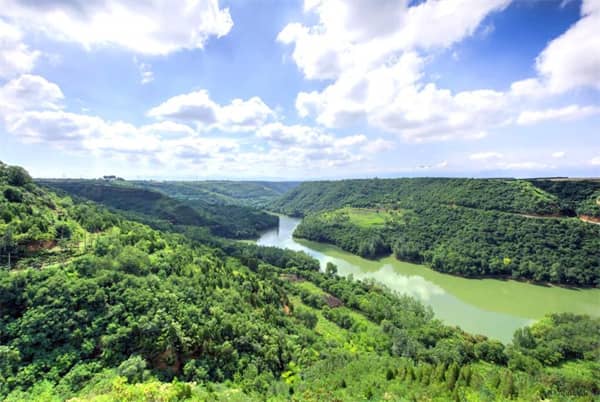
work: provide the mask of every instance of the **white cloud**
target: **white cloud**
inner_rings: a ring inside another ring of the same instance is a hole
[[[175,96],[148,111],[148,116],[160,119],[172,119],[196,124],[199,129],[219,129],[225,131],[253,131],[265,123],[276,114],[258,97],[253,97],[247,100],[235,99],[228,104],[222,106],[213,101],[207,90],[201,90],[190,93]]]
[[[258,97],[255,96],[247,100],[235,99],[229,104],[221,107],[217,109],[217,121],[221,129],[228,131],[251,131],[264,124],[270,119],[275,116],[275,112],[270,108]]]
[[[292,57],[305,76],[310,79],[330,79],[335,80],[322,91],[300,92],[296,100],[296,108],[301,117],[315,117],[317,122],[327,127],[342,127],[366,120],[370,125],[399,135],[407,141],[418,142],[464,138],[469,139],[485,137],[488,128],[504,124],[508,120],[503,93],[490,90],[480,90],[455,93],[432,84],[420,83],[427,58],[418,53],[437,48],[446,48],[466,37],[472,35],[486,16],[505,7],[510,0],[496,0],[475,2],[461,1],[428,1],[409,7],[409,2],[401,0],[386,0],[378,7],[372,7],[372,2],[361,0],[346,2],[335,0],[305,1],[305,10],[318,14],[319,23],[309,27],[294,22],[285,27],[277,37],[281,43],[294,45]]]
[[[600,155],[595,157],[590,160],[590,164],[596,166],[600,166]]]
[[[110,121],[98,116],[67,111],[63,103],[64,97],[59,87],[39,76],[24,75],[0,87],[0,100],[8,100],[13,106],[12,110],[1,109],[0,119],[7,133],[28,144],[43,144],[66,152],[99,157],[147,166],[162,166],[182,172],[194,172],[200,169],[205,174],[222,175],[225,170],[230,174],[247,174],[249,163],[258,166],[267,176],[286,168],[299,172],[313,170],[315,175],[321,175],[324,169],[361,163],[369,159],[370,155],[390,146],[387,141],[380,139],[371,141],[363,134],[336,136],[314,127],[298,125],[287,126],[279,122],[263,124],[260,111],[266,107],[257,97],[246,101],[236,100],[225,106],[219,106],[202,91],[171,99],[155,111],[157,117],[178,117],[180,121],[166,120],[139,126],[123,121]],[[240,139],[219,137],[212,139],[181,121],[196,122],[199,116],[206,115],[199,105],[214,111],[209,123],[224,128],[225,134],[253,126],[257,128],[257,136]],[[181,108],[181,99],[195,101],[186,103],[190,108]]]
[[[582,18],[573,26],[562,35],[552,41],[537,58],[536,67],[539,73],[547,83],[550,90],[556,93],[563,92],[570,89],[583,86],[590,86],[600,90],[600,2],[596,0],[584,0],[582,6]]]
[[[575,104],[560,108],[540,110],[529,110],[521,112],[516,122],[521,125],[529,125],[551,120],[557,120],[566,121],[580,119],[594,115],[600,114],[600,106],[580,106]]]
[[[229,10],[220,8],[218,0],[190,0],[183,2],[175,2],[168,0],[150,0],[146,1],[128,0],[46,0],[42,2],[15,0],[4,0],[0,12],[0,16],[27,29],[42,33],[56,40],[79,43],[85,47],[112,45],[126,48],[140,54],[163,55],[182,49],[193,49],[202,48],[210,36],[220,37],[226,35],[233,25]]]
[[[196,131],[190,127],[186,125],[177,123],[170,121],[163,121],[156,123],[142,126],[140,130],[146,134],[162,137],[169,137],[171,138],[187,136],[192,136],[196,135]]]
[[[536,69],[538,73],[537,77],[519,81],[513,84],[512,89],[513,93],[523,96],[542,97],[549,95],[562,93],[579,87],[589,87],[600,90],[600,2],[596,0],[583,0],[580,20],[572,26],[564,33],[550,42],[536,59]]]
[[[552,157],[558,159],[564,158],[566,156],[566,152],[562,151],[558,151],[551,154]]]
[[[161,104],[148,111],[148,116],[163,119],[169,118],[184,121],[190,121],[202,126],[209,126],[217,122],[217,109],[220,107],[214,102],[210,98],[208,91],[204,90],[200,90],[186,94],[180,95],[170,98]]]
[[[469,155],[469,159],[479,161],[485,161],[495,159],[499,159],[503,158],[504,155],[500,153],[496,152],[479,152],[481,153],[476,153]]]
[[[14,26],[8,24],[0,18],[0,79],[10,79],[22,73],[30,72],[33,68],[36,60],[39,56],[40,52],[31,50],[22,41],[22,34],[20,30]]]
[[[395,94],[395,98],[370,110],[368,119],[370,123],[387,131],[399,134],[406,140],[412,142],[438,141],[461,138],[466,139],[478,139],[486,136],[489,128],[505,124],[509,117],[505,109],[506,100],[503,94],[499,92],[488,90],[467,91],[454,94],[449,90],[437,88],[435,84],[430,83],[421,89],[417,87],[410,87]]]
[[[58,109],[62,107],[62,103],[64,96],[60,88],[55,84],[48,81],[41,76],[25,74],[5,83],[0,89],[0,102],[3,106],[0,109],[0,117],[7,117],[12,114],[20,111],[27,110]]]
[[[363,149],[368,153],[374,154],[382,152],[391,150],[395,148],[394,142],[387,140],[382,139],[378,137],[377,139],[370,141],[365,145]]]
[[[447,47],[472,34],[482,21],[489,13],[503,9],[511,0],[484,0],[476,2],[460,0],[440,1],[426,1],[410,8],[408,0],[388,0],[380,1],[375,8],[371,1],[365,0],[344,1],[340,0],[304,0],[304,11],[318,14],[319,23],[312,26],[305,26],[298,23],[291,23],[280,32],[278,39],[281,43],[294,45],[292,57],[305,76],[310,79],[334,79],[344,72],[359,65],[379,65],[406,50]]]
[[[134,57],[134,62],[136,65],[139,71],[140,77],[140,83],[144,85],[149,83],[153,81],[154,79],[154,74],[152,70],[152,66],[150,64],[142,62],[137,59],[137,57]]]

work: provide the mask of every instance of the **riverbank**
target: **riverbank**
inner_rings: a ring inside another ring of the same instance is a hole
[[[469,279],[437,272],[423,265],[413,264],[400,261],[391,256],[377,260],[368,260],[346,252],[332,245],[307,241],[293,238],[294,230],[301,220],[280,215],[280,226],[275,230],[265,232],[258,241],[258,244],[292,249],[306,252],[319,260],[323,268],[328,261],[338,265],[338,273],[345,276],[352,275],[357,279],[373,279],[400,293],[413,296],[432,308],[437,317],[449,324],[456,325],[472,333],[480,333],[507,343],[511,341],[513,332],[518,328],[527,325],[548,313],[559,312],[583,313],[596,316],[600,315],[600,289],[583,289],[577,290],[552,286],[541,286],[509,279],[503,280],[489,278],[481,279]]]

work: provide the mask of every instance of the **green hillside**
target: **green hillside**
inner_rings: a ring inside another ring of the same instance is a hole
[[[569,314],[552,315],[530,328],[517,331],[510,347],[442,324],[429,309],[410,297],[396,295],[378,284],[339,277],[333,264],[320,273],[318,262],[304,254],[213,238],[210,245],[172,233],[162,232],[89,202],[77,201],[34,184],[23,169],[0,165],[0,357],[0,398],[8,401],[227,400],[232,401],[261,400],[454,400],[565,399],[586,401],[600,391],[599,339],[600,320]]]
[[[134,181],[133,183],[137,186],[163,192],[163,193],[176,199],[183,200],[198,200],[206,202],[208,204],[226,204],[241,205],[257,207],[262,207],[300,184],[296,182],[233,181],[164,181],[160,182],[154,181]]]
[[[103,180],[62,180],[40,180],[39,183],[52,188],[61,190],[69,194],[101,203],[109,207],[130,213],[144,219],[145,223],[151,224],[155,223],[161,228],[166,224],[175,225],[207,227],[213,235],[234,238],[252,238],[257,237],[259,232],[277,226],[277,218],[268,214],[249,207],[234,205],[212,204],[201,199],[190,201],[176,200],[160,192],[141,187],[134,183],[123,181],[108,182]]]
[[[600,226],[582,222],[576,218],[568,218],[575,203],[579,211],[588,208],[594,214],[598,206],[593,197],[579,202],[595,184],[581,183],[585,190],[555,191],[551,194],[524,180],[448,179],[373,179],[304,183],[271,204],[272,209],[288,214],[306,216],[295,232],[296,236],[316,241],[332,243],[346,250],[364,257],[374,258],[393,253],[400,259],[425,264],[438,271],[469,277],[496,276],[581,286],[600,286],[600,261],[597,256],[600,245]],[[365,219],[366,210],[372,217]],[[581,196],[565,195],[573,193]]]
[[[409,208],[426,204],[439,205],[455,205],[473,208],[528,214],[552,215],[560,214],[560,203],[557,197],[546,192],[523,180],[497,179],[406,178],[402,179],[378,179],[305,182],[272,203],[269,207],[290,215],[302,215],[307,213],[349,206],[366,208],[371,207]]]
[[[559,198],[564,210],[568,211],[571,215],[581,215],[600,216],[600,206],[595,202],[600,196],[600,179],[536,179],[529,181],[535,186]]]

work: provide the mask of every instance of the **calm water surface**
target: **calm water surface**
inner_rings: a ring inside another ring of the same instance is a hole
[[[399,261],[392,257],[375,260],[367,260],[344,251],[335,246],[293,238],[292,233],[301,220],[280,215],[279,227],[264,233],[257,242],[260,245],[273,246],[306,252],[320,261],[323,268],[328,261],[336,264],[340,275],[353,274],[356,279],[372,278],[399,292],[413,296],[432,307],[437,317],[449,324],[459,326],[470,333],[480,333],[507,343],[511,340],[513,332],[518,328],[528,324],[548,313],[557,312],[574,312],[600,316],[600,289],[591,289],[579,290],[534,285],[515,281],[505,281],[493,279],[466,279],[436,272],[424,266]]]

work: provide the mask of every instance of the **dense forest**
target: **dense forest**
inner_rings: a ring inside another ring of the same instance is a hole
[[[600,319],[568,314],[554,314],[531,326],[517,331],[510,346],[442,324],[420,301],[394,293],[376,283],[339,277],[333,264],[320,271],[319,263],[306,254],[212,237],[208,243],[175,232],[156,230],[128,215],[36,185],[23,168],[0,165],[0,398],[8,401],[217,400],[241,401],[254,400],[473,400],[550,399],[591,400],[600,390]]]
[[[242,205],[256,207],[263,207],[273,201],[300,184],[299,182],[278,182],[256,181],[132,181],[137,186],[154,190],[159,191],[173,198],[180,200],[200,200],[209,204]]]
[[[187,227],[206,227],[213,235],[233,238],[255,238],[262,231],[276,226],[278,221],[277,217],[247,206],[217,203],[211,202],[199,197],[191,200],[178,200],[170,197],[165,194],[122,180],[111,181],[99,180],[61,180],[53,179],[40,181],[42,185],[61,190],[69,194],[101,203],[111,208],[126,212],[128,216],[143,219],[145,223],[152,224],[162,228],[166,225],[171,225]]]
[[[393,253],[400,259],[425,264],[438,271],[470,277],[496,276],[580,286],[600,286],[600,226],[580,221],[577,217],[569,217],[574,209],[580,211],[591,203],[590,210],[597,207],[594,192],[599,183],[586,181],[566,182],[559,187],[554,183],[553,193],[548,193],[529,182],[520,180],[418,179],[404,179],[384,180],[375,179],[305,183],[272,203],[272,208],[281,212],[305,216],[294,235],[311,240],[332,243],[346,250],[370,259]],[[375,216],[371,221],[356,217]]]
[[[600,180],[596,179],[536,179],[529,181],[534,185],[545,191],[558,197],[561,202],[563,210],[573,215],[584,215],[600,217]]]
[[[344,206],[361,207],[410,208],[427,204],[438,205],[453,205],[485,210],[492,210],[525,214],[548,215],[557,215],[561,213],[562,203],[558,197],[544,191],[527,181],[511,179],[465,179],[443,178],[403,178],[401,179],[374,179],[307,182],[303,183],[269,205],[269,207],[291,216],[302,216],[308,213],[339,208]]]

